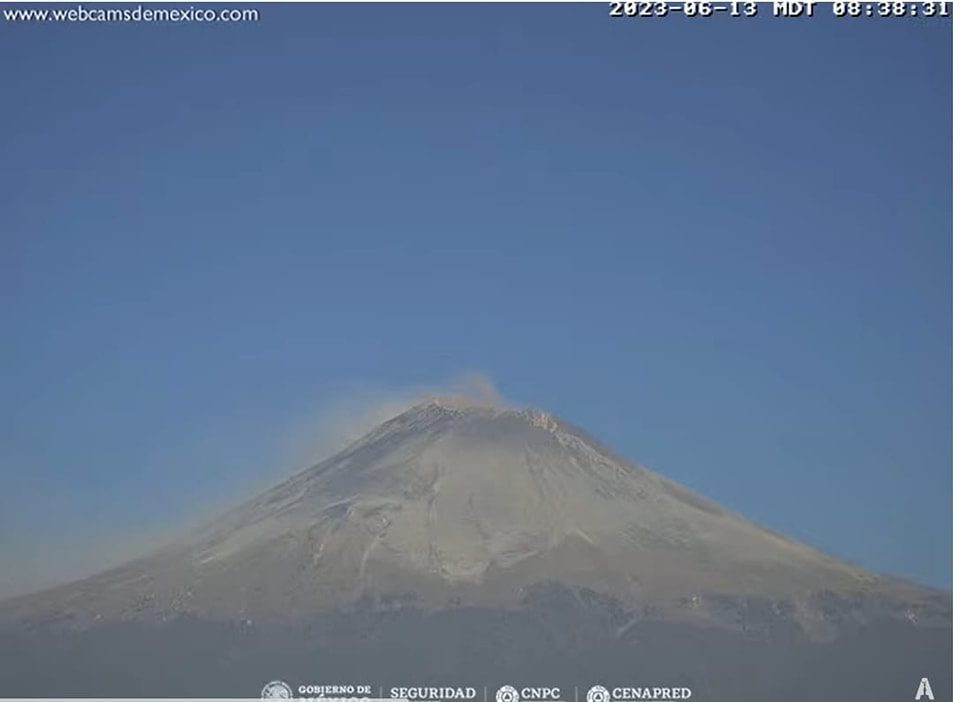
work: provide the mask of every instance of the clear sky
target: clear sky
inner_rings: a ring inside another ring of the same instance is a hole
[[[92,568],[108,553],[297,467],[290,445],[336,404],[445,382],[468,370],[486,373],[509,399],[563,415],[627,455],[768,526],[869,567],[950,589],[951,76],[949,24],[907,19],[834,20],[825,8],[815,20],[611,20],[600,5],[261,6],[260,23],[208,25],[0,24],[0,442],[0,592],[29,586],[58,570]]]

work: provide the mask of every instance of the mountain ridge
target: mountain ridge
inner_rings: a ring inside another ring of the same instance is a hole
[[[390,607],[400,603],[432,610],[464,606],[520,608],[531,591],[551,583],[613,599],[628,610],[659,618],[730,627],[728,608],[762,607],[816,637],[830,637],[841,624],[891,618],[918,624],[943,621],[950,611],[943,592],[871,573],[758,525],[654,471],[620,457],[585,431],[541,410],[438,397],[421,402],[378,426],[336,454],[297,473],[166,548],[81,581],[0,602],[0,618],[24,621],[61,621],[80,628],[103,622],[163,622],[186,616],[224,620],[258,621],[305,617],[367,605]]]

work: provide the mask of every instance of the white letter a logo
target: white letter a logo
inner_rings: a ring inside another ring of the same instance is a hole
[[[921,679],[915,698],[915,700],[920,700],[923,696],[930,700],[934,700],[934,696],[928,679],[925,677]]]

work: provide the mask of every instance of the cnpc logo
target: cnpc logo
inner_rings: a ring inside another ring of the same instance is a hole
[[[504,685],[498,689],[495,696],[496,702],[526,702],[557,701],[561,700],[560,687],[523,687],[518,689],[511,685]]]

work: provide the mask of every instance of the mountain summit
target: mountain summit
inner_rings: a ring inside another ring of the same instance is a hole
[[[875,575],[754,524],[654,472],[620,458],[584,432],[543,411],[510,409],[454,398],[436,398],[417,405],[381,425],[339,453],[303,471],[164,550],[86,580],[8,602],[0,615],[23,620],[68,622],[76,628],[111,621],[164,622],[185,616],[224,621],[294,620],[357,607],[387,608],[412,605],[429,611],[464,606],[519,608],[544,587],[561,587],[572,593],[591,593],[647,618],[690,621],[740,629],[759,610],[763,627],[772,619],[787,621],[814,637],[830,637],[842,624],[888,618],[915,623],[942,621],[950,612],[943,594]]]

